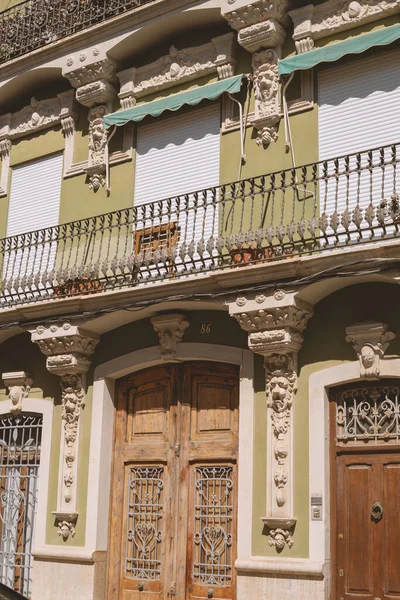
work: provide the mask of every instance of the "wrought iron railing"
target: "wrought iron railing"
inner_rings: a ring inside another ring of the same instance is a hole
[[[400,225],[400,202],[397,190],[397,170],[400,157],[400,144],[384,147],[186,194],[140,206],[140,198],[135,198],[138,206],[0,240],[1,302],[6,305],[81,294],[92,294],[123,287],[144,285],[158,280],[175,279],[222,269],[240,267],[256,263],[288,259],[294,256],[326,252],[336,248],[352,247],[398,236]]]
[[[26,0],[0,13],[0,63],[7,61],[77,32],[98,23],[153,2],[156,0]]]

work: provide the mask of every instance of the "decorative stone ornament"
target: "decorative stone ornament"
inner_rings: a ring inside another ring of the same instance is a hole
[[[33,381],[30,375],[24,371],[20,371],[16,372],[2,373],[2,378],[5,385],[8,389],[9,397],[11,401],[10,412],[15,415],[19,414],[23,409],[23,400],[28,397]]]
[[[63,74],[70,82],[72,86],[76,88],[76,100],[81,104],[89,108],[89,145],[88,162],[86,170],[89,188],[95,192],[105,185],[106,178],[107,150],[107,132],[103,130],[102,123],[103,117],[111,111],[113,101],[116,97],[116,91],[113,84],[117,81],[116,74],[117,66],[115,62],[107,57],[73,70],[64,69]]]
[[[259,145],[267,146],[278,139],[277,127],[281,117],[280,102],[280,85],[278,75],[278,60],[286,35],[284,25],[288,24],[287,8],[289,3],[285,0],[262,0],[252,1],[235,0],[222,8],[222,14],[232,27],[238,31],[238,43],[254,55],[252,63],[254,80],[255,113],[252,123],[258,132],[257,141]]]
[[[302,333],[312,313],[311,307],[305,303],[296,302],[292,297],[292,304],[281,306],[282,300],[287,297],[290,302],[291,296],[279,294],[278,299],[272,294],[257,294],[253,300],[247,300],[245,304],[249,307],[248,312],[239,312],[241,308],[237,303],[229,305],[231,314],[249,334],[249,348],[254,352],[264,356],[266,394],[268,411],[267,504],[267,516],[262,519],[269,531],[269,542],[279,553],[287,543],[290,548],[293,544],[292,534],[296,521],[293,517],[293,489],[292,408],[297,387],[297,355],[303,341]],[[254,309],[258,305],[264,307]]]
[[[38,344],[43,354],[47,355],[46,366],[50,372],[61,377],[62,422],[63,432],[61,443],[61,463],[59,482],[58,506],[55,514],[58,525],[58,532],[65,541],[75,530],[75,525],[78,514],[76,510],[76,486],[79,444],[79,425],[81,412],[85,404],[85,374],[91,364],[89,358],[93,353],[99,341],[99,335],[87,331],[79,325],[73,325],[69,323],[59,323],[48,326],[39,326],[31,332],[32,341]]]
[[[156,333],[158,333],[161,349],[161,355],[164,360],[170,360],[175,358],[177,349],[177,344],[182,341],[185,330],[189,327],[189,321],[181,314],[165,314],[156,316],[151,319],[151,322]]]
[[[230,2],[225,2],[221,11],[223,16],[228,22],[232,28],[238,31],[238,42],[248,51],[253,53],[264,48],[281,46],[285,40],[286,34],[284,27],[289,21],[287,14],[287,9],[289,4],[288,0],[237,0]]]
[[[278,139],[277,126],[280,120],[280,110],[279,91],[280,87],[278,75],[278,56],[275,50],[269,49],[254,53],[253,59],[254,88],[255,106],[255,115],[253,120],[253,124],[258,131],[257,144],[266,146]]]
[[[70,537],[74,537],[76,533],[76,523],[78,515],[77,513],[70,513],[56,512],[51,513],[55,516],[58,535],[66,542]]]
[[[195,47],[178,50],[175,46],[171,46],[169,54],[161,57],[154,62],[139,68],[131,68],[117,73],[121,86],[119,96],[122,108],[129,108],[135,105],[136,99],[163,89],[169,88],[184,82],[193,80],[205,75],[217,72],[220,80],[234,75],[236,63],[235,56],[234,33],[229,33],[212,39],[210,43]]]
[[[314,49],[314,41],[365,24],[400,13],[400,5],[398,0],[329,0],[315,6],[311,4],[288,12],[294,23],[294,32],[293,36],[298,54]]]
[[[390,332],[386,324],[371,321],[351,326],[346,329],[346,341],[351,342],[359,358],[360,370],[360,377],[366,379],[375,379],[380,377],[380,361],[383,357],[391,341],[396,337],[394,333]]]

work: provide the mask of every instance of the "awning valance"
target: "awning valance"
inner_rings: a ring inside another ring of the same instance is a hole
[[[165,111],[175,111],[179,109],[184,105],[196,105],[205,99],[214,100],[220,97],[224,92],[233,93],[239,92],[241,88],[243,75],[238,75],[182,92],[164,97],[156,100],[141,104],[132,108],[113,113],[104,117],[103,122],[104,130],[114,125],[121,126],[133,121],[135,122],[140,121],[147,116],[157,117]]]
[[[279,75],[288,75],[297,70],[304,70],[309,69],[321,63],[328,62],[333,62],[349,54],[359,54],[375,46],[381,46],[388,45],[400,38],[400,24],[396,24],[370,33],[359,35],[353,38],[310,51],[288,58],[279,61],[278,68]]]

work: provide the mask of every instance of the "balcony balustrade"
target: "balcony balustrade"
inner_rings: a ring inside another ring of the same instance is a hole
[[[399,145],[392,145],[190,193],[139,206],[140,198],[136,199],[136,206],[69,223],[0,240],[0,266],[1,270],[0,301],[3,307],[24,303],[84,294],[93,294],[125,287],[144,286],[150,282],[179,279],[225,269],[250,268],[254,264],[287,259],[296,256],[326,253],[336,249],[360,246],[399,236],[400,220],[400,201],[397,189],[397,166],[400,160]]]
[[[153,3],[157,0],[26,0],[0,13],[0,64],[5,62],[94,25],[126,12],[134,10],[147,4]]]

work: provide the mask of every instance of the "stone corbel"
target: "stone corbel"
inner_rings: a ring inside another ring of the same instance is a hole
[[[120,89],[119,96],[122,108],[130,108],[135,105],[137,99],[163,89],[167,89],[181,83],[194,80],[207,74],[217,73],[220,80],[234,75],[236,63],[235,54],[235,42],[233,32],[214,38],[208,43],[200,46],[187,48],[180,50],[172,45],[168,55],[163,56],[154,62],[139,68],[131,68],[117,73],[120,83]]]
[[[61,377],[62,423],[63,433],[61,441],[59,483],[57,509],[54,513],[59,534],[65,539],[74,531],[78,514],[76,509],[77,495],[77,474],[79,450],[79,426],[81,412],[85,405],[85,375],[91,363],[89,359],[99,341],[99,335],[87,331],[79,325],[72,325],[67,323],[48,326],[40,326],[30,332],[32,341],[38,345],[43,354],[47,357],[46,366],[50,372]]]
[[[360,378],[367,379],[376,379],[380,377],[380,361],[383,357],[391,341],[396,337],[394,333],[390,332],[387,325],[379,322],[365,322],[346,328],[346,341],[352,343],[358,357],[360,366]]]
[[[164,360],[170,360],[175,358],[177,349],[177,344],[182,341],[185,330],[189,327],[189,321],[181,314],[162,314],[152,318],[151,322],[155,331],[158,335],[161,348],[161,355]]]
[[[400,5],[398,0],[329,0],[315,6],[311,4],[288,12],[294,23],[294,32],[293,36],[298,54],[314,49],[314,41],[322,38],[391,16],[400,13]]]
[[[222,14],[232,27],[238,31],[238,41],[245,49],[253,54],[253,59],[252,63],[254,79],[255,112],[252,122],[258,133],[257,140],[258,145],[267,146],[278,139],[277,130],[281,116],[280,87],[278,75],[278,59],[281,55],[282,46],[286,36],[285,27],[288,23],[287,8],[289,3],[285,0],[257,0],[252,2],[241,0],[227,1],[227,5],[222,10]]]
[[[267,435],[268,445],[267,468],[267,515],[262,519],[268,530],[270,545],[275,547],[278,553],[286,546],[291,547],[293,543],[292,536],[296,521],[293,515],[293,413],[292,409],[297,388],[297,355],[303,341],[302,333],[312,313],[311,306],[296,300],[293,294],[286,299],[285,293],[279,290],[274,295],[268,296],[259,294],[249,299],[243,296],[237,298],[236,303],[229,306],[231,315],[249,335],[249,347],[254,353],[261,354],[264,358],[267,405],[268,409],[268,430]]]
[[[0,186],[0,197],[6,196],[8,193],[9,171],[10,165],[10,156],[11,152],[12,144],[9,138],[4,138],[0,140],[0,157],[1,163]]]
[[[11,403],[9,413],[16,415],[20,414],[23,409],[23,400],[28,397],[33,382],[30,374],[24,371],[17,372],[2,373],[2,379],[5,385],[8,389],[9,396]]]
[[[64,69],[63,74],[76,89],[76,100],[81,104],[89,109],[89,143],[88,162],[85,170],[90,189],[96,192],[100,187],[105,185],[106,175],[106,156],[107,132],[102,129],[102,118],[112,110],[112,104],[117,95],[115,90],[117,64],[109,58],[104,59],[70,70]],[[71,67],[75,64],[73,60]],[[68,165],[70,170],[72,165]]]

